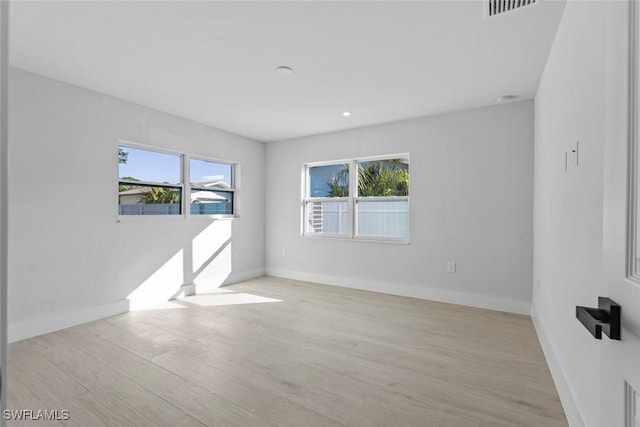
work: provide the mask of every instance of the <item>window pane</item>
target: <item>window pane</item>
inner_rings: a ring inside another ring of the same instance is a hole
[[[181,188],[150,186],[140,185],[140,186],[119,183],[119,215],[181,215],[181,192]]]
[[[232,165],[194,159],[190,159],[190,181],[191,185],[199,187],[211,187],[227,189],[232,188]]]
[[[310,201],[306,203],[306,232],[311,233],[336,234],[346,234],[348,220],[347,216],[348,208],[348,203],[345,201]]]
[[[358,196],[363,197],[377,197],[408,196],[409,174],[409,164],[407,159],[386,159],[384,160],[366,161],[358,162]]]
[[[177,184],[181,183],[181,156],[122,146],[119,146],[119,178],[123,179],[172,184]]]
[[[408,238],[408,200],[388,201],[368,201],[358,200],[356,204],[357,214],[357,236],[378,237]]]
[[[309,197],[345,197],[349,196],[349,164],[335,164],[337,165],[314,166],[309,168]]]
[[[218,215],[222,214],[229,215],[233,214],[233,192],[229,191],[209,190],[205,190],[198,188],[191,188],[191,200],[190,209],[191,215]]]

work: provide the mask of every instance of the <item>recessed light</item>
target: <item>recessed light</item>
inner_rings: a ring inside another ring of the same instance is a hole
[[[343,117],[347,117],[351,116],[351,112],[347,111],[343,112],[342,115]]]
[[[276,72],[279,76],[286,77],[287,77],[293,74],[293,70],[291,67],[287,66],[280,66],[276,68]]]
[[[504,95],[497,98],[496,101],[498,103],[503,103],[515,100],[515,99],[519,96],[510,94],[511,95]]]

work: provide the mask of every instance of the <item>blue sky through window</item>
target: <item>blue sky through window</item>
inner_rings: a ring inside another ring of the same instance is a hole
[[[181,183],[181,156],[123,146],[118,147],[128,154],[126,164],[119,163],[119,178],[133,178],[140,181],[176,184]],[[231,165],[195,159],[190,159],[190,183],[197,183],[221,181],[231,184]]]
[[[190,183],[200,183],[221,181],[231,185],[231,165],[216,163],[208,161],[194,159],[190,159]]]
[[[128,154],[126,164],[119,163],[119,178],[131,178],[142,181],[153,182],[177,184],[181,182],[181,160],[179,155],[175,155],[128,147],[120,146],[119,148]]]
[[[332,177],[339,174],[344,170],[348,171],[349,166],[348,164],[336,164],[332,165],[314,166],[309,168],[309,197],[330,197],[330,191],[331,189],[328,184]],[[348,172],[347,173],[347,183],[348,181]]]

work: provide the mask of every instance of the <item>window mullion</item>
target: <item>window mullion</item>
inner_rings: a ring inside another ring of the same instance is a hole
[[[118,180],[119,185],[120,184],[138,186],[149,186],[167,188],[180,188],[182,184],[178,183],[163,183],[159,182],[141,181],[133,180],[122,179]]]
[[[190,171],[190,157],[186,154],[181,156],[182,158],[182,185],[183,187],[182,196],[183,216],[188,219],[191,215],[191,194]]]
[[[310,169],[309,165],[304,165],[304,177],[302,193],[303,194],[302,211],[302,235],[306,235],[309,231],[309,223],[308,218],[309,214],[308,209],[309,209],[310,187]]]
[[[353,160],[349,163],[349,189],[348,212],[348,233],[351,238],[355,237],[356,229],[356,219],[355,210],[356,208],[355,203],[355,199],[357,196],[357,161]]]
[[[232,192],[231,191],[232,198],[231,211],[231,215],[238,216],[239,209],[238,208],[238,197],[236,191],[240,186],[239,178],[239,174],[238,170],[239,166],[238,164],[233,164],[231,168],[230,175],[230,184]]]

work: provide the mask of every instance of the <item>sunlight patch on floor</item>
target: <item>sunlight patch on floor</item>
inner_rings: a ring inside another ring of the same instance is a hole
[[[197,305],[205,307],[220,306],[261,303],[282,302],[281,300],[244,293],[229,293],[218,292],[199,295],[197,295],[180,298],[180,300]]]
[[[166,301],[146,306],[140,307],[131,311],[146,311],[157,310],[178,309],[183,309],[188,307],[176,300],[172,300],[170,301]]]

